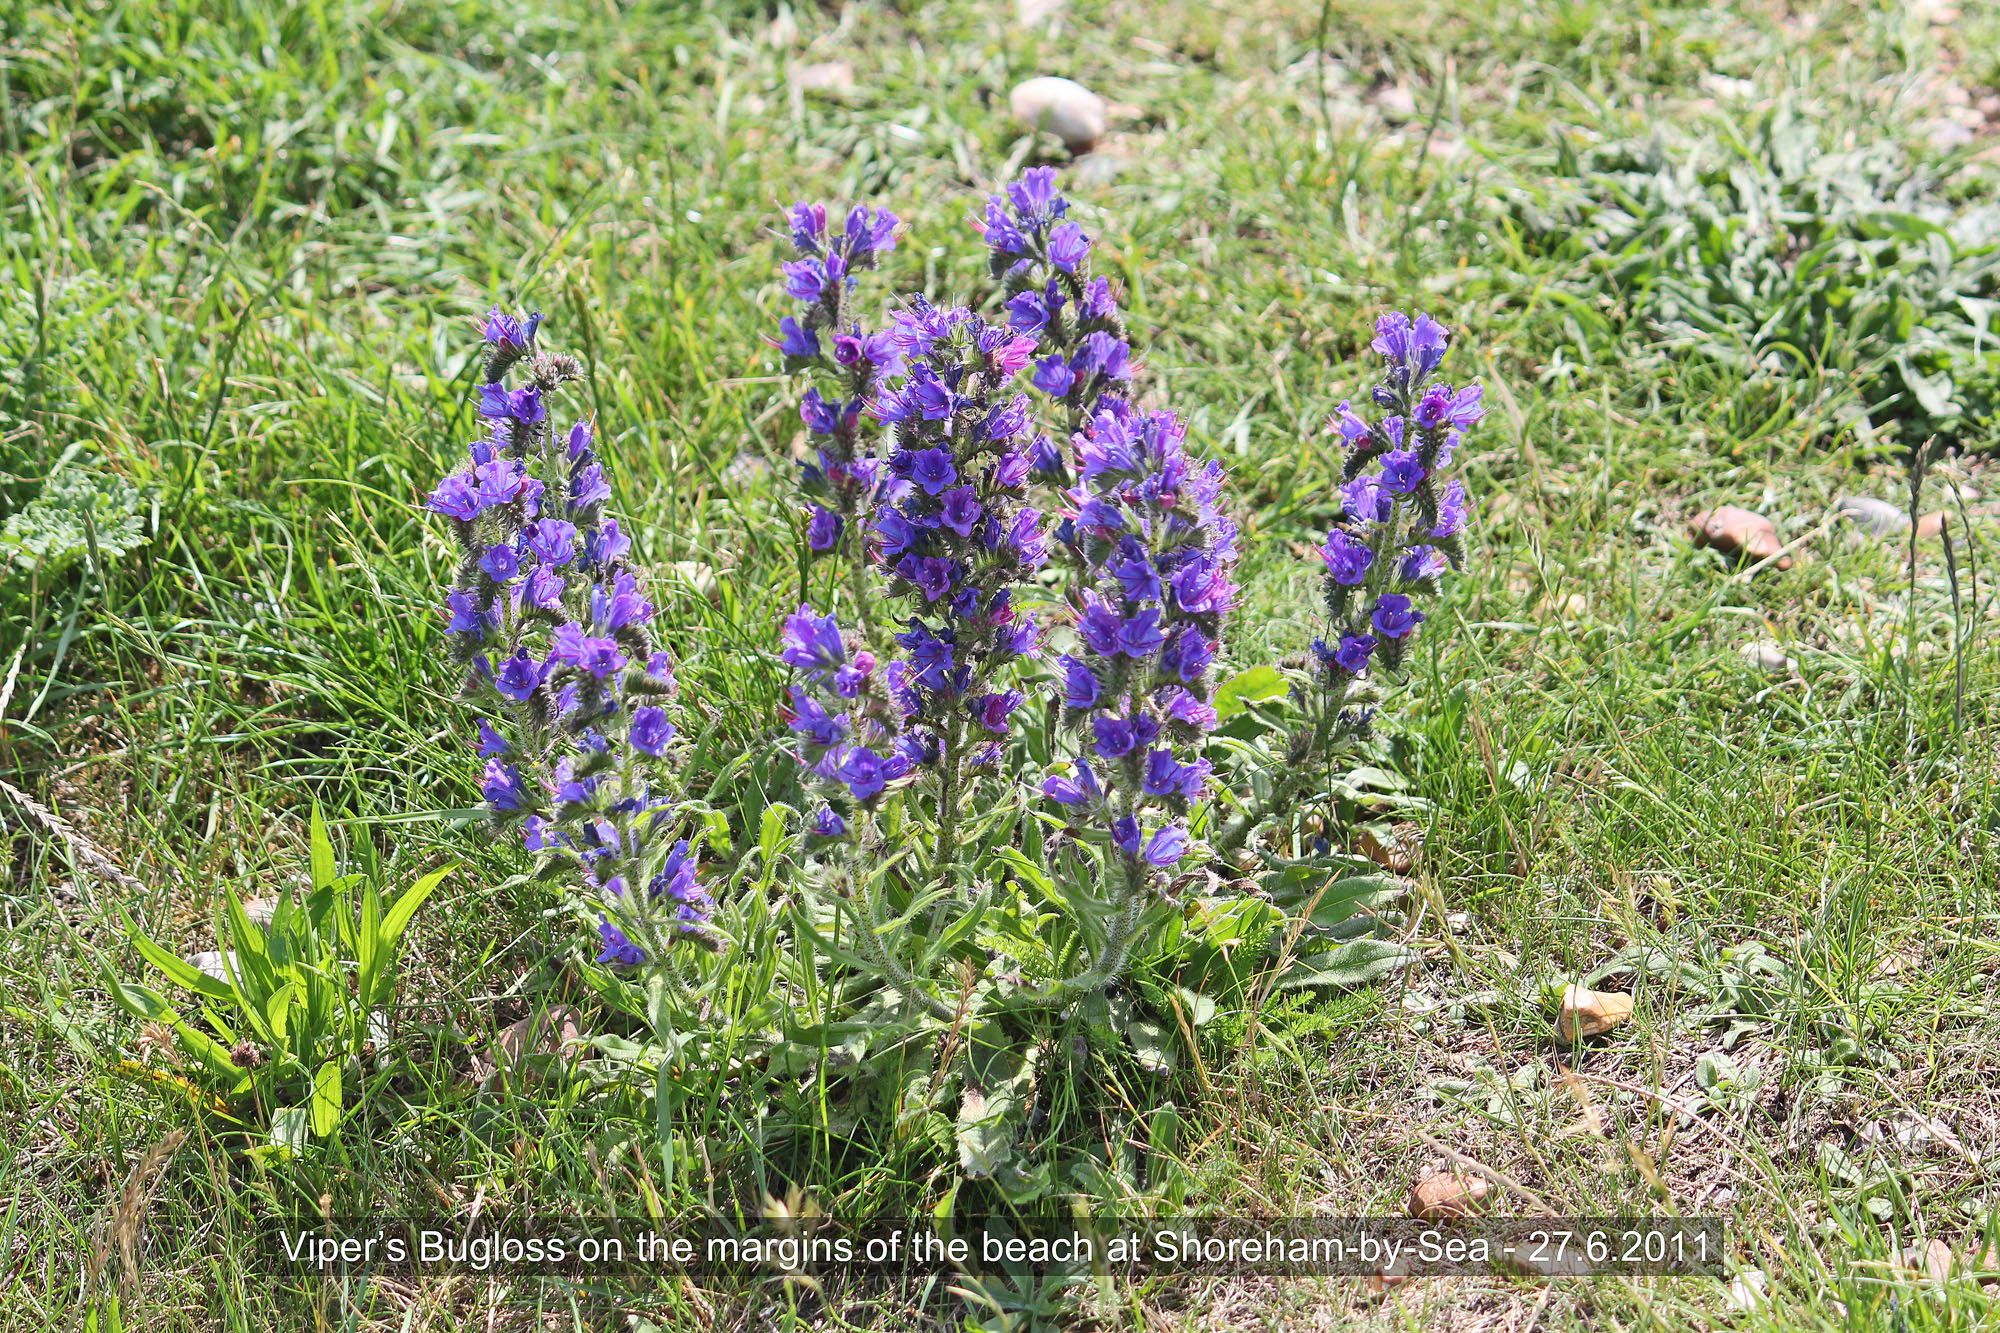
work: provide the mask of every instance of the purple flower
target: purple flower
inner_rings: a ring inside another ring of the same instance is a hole
[[[801,419],[811,432],[822,435],[833,435],[841,425],[842,411],[841,405],[827,402],[820,394],[817,388],[808,388],[801,401],[800,412]]]
[[[1102,599],[1093,591],[1087,590],[1084,594],[1084,606],[1077,625],[1079,635],[1093,652],[1106,657],[1114,656],[1118,650],[1118,637],[1123,621],[1116,608]]]
[[[818,335],[812,330],[801,326],[795,318],[788,315],[780,320],[780,338],[778,344],[781,354],[788,358],[810,359],[819,356]]]
[[[567,438],[567,454],[570,461],[577,462],[590,448],[593,441],[593,430],[591,422],[580,420],[573,424]]]
[[[837,620],[832,616],[815,616],[809,605],[802,605],[783,622],[781,660],[816,677],[823,671],[838,667],[846,661],[846,652]]]
[[[1128,855],[1138,855],[1141,843],[1141,831],[1137,819],[1129,814],[1115,820],[1111,829],[1114,844]]]
[[[1414,634],[1426,616],[1412,609],[1411,598],[1400,594],[1385,593],[1378,598],[1371,616],[1373,627],[1383,636],[1394,639],[1402,639]]]
[[[1064,272],[1073,272],[1089,253],[1090,241],[1079,225],[1073,222],[1065,222],[1055,227],[1050,234],[1048,249],[1049,258],[1056,268]]]
[[[482,794],[495,811],[516,811],[522,809],[527,801],[520,771],[515,766],[503,763],[498,757],[488,758],[482,780]]]
[[[920,626],[895,637],[908,654],[908,667],[914,678],[913,683],[927,690],[944,690],[948,684],[948,675],[954,667],[954,654],[952,644],[931,634]]]
[[[1172,720],[1204,732],[1213,730],[1219,720],[1214,707],[1201,701],[1188,691],[1177,686],[1163,691],[1158,697],[1163,702],[1165,714]]]
[[[549,567],[543,566],[533,571],[520,591],[522,599],[526,604],[545,611],[561,612],[567,589],[566,581]]]
[[[467,474],[454,474],[447,477],[436,487],[427,500],[427,507],[456,521],[469,522],[476,518],[482,507],[481,498]]]
[[[1023,696],[1019,690],[987,693],[980,699],[976,716],[981,726],[991,733],[1004,736],[1009,731],[1008,718],[1022,701]]]
[[[1342,491],[1345,512],[1350,519],[1361,522],[1386,523],[1393,512],[1394,496],[1372,475],[1363,473],[1344,485]]]
[[[823,552],[833,549],[839,542],[844,523],[841,516],[816,504],[811,507],[811,514],[807,527],[807,538],[810,549],[816,552]]]
[[[528,526],[525,532],[528,548],[544,566],[559,567],[573,559],[577,530],[572,523],[552,518],[543,518]]]
[[[1081,305],[1082,313],[1090,320],[1101,322],[1111,318],[1117,306],[1110,290],[1108,278],[1101,276],[1093,279],[1087,286]]]
[[[584,534],[584,554],[587,562],[594,565],[607,563],[621,558],[631,551],[631,539],[621,531],[616,519],[606,519],[601,526],[587,530]]]
[[[1088,334],[1070,366],[1081,376],[1094,371],[1113,382],[1130,378],[1129,345],[1102,330]]]
[[[1367,422],[1354,412],[1349,401],[1343,400],[1329,424],[1330,429],[1338,429],[1346,446],[1351,447],[1375,439],[1374,432]]]
[[[1102,797],[1102,789],[1088,763],[1079,759],[1075,765],[1076,775],[1075,780],[1054,776],[1046,778],[1041,788],[1046,796],[1064,805],[1092,805]]]
[[[569,512],[575,513],[609,499],[611,492],[600,465],[594,461],[584,464],[572,472],[569,483]]]
[[[1452,392],[1448,384],[1438,383],[1427,388],[1420,399],[1413,415],[1414,424],[1421,430],[1432,431],[1439,429],[1449,420]]]
[[[969,537],[982,512],[974,487],[968,484],[956,487],[944,493],[939,516],[941,523],[963,537]]]
[[[941,557],[922,557],[907,555],[895,565],[896,572],[918,588],[923,594],[927,602],[933,602],[950,590],[955,572],[955,562]]]
[[[629,625],[646,623],[654,613],[654,607],[638,592],[636,580],[630,572],[620,571],[613,581],[612,591],[608,592],[601,586],[593,586],[591,600],[592,618],[596,627],[604,634],[612,634]]]
[[[1164,797],[1176,794],[1182,790],[1184,770],[1191,771],[1193,766],[1183,766],[1176,761],[1171,750],[1162,748],[1149,751],[1142,789],[1149,795]]]
[[[1057,660],[1064,672],[1065,705],[1070,708],[1082,710],[1094,707],[1101,695],[1101,684],[1094,672],[1079,658],[1066,654]]]
[[[1176,570],[1170,581],[1178,607],[1189,615],[1224,614],[1233,604],[1234,586],[1223,569],[1207,556],[1197,555]]]
[[[882,552],[885,557],[894,558],[906,553],[922,539],[924,530],[916,526],[899,510],[885,507],[878,513],[875,526],[882,539]]]
[[[1371,653],[1376,645],[1376,639],[1370,635],[1348,635],[1341,638],[1339,646],[1332,658],[1342,670],[1358,675],[1365,670]]]
[[[1165,637],[1159,625],[1160,608],[1146,606],[1122,622],[1117,633],[1117,651],[1131,658],[1140,658],[1149,655],[1160,647]]]
[[[1161,664],[1164,669],[1177,675],[1184,684],[1191,684],[1202,675],[1213,661],[1214,646],[1199,629],[1190,626],[1184,629],[1169,642],[1161,657]]]
[[[827,772],[827,776],[846,785],[856,800],[866,801],[883,790],[889,777],[885,772],[882,760],[871,750],[865,747],[853,747],[842,752]]]
[[[1449,407],[1448,420],[1461,430],[1471,429],[1487,414],[1483,403],[1483,386],[1475,383],[1460,390],[1452,397]]]
[[[877,660],[874,654],[864,649],[856,653],[852,663],[840,667],[835,671],[833,689],[839,697],[850,700],[856,698],[875,668]]]
[[[1325,544],[1319,550],[1330,575],[1336,583],[1352,586],[1361,584],[1374,558],[1374,552],[1370,547],[1355,541],[1338,528],[1331,530]]]
[[[707,896],[699,887],[697,881],[697,868],[694,858],[689,855],[689,844],[685,838],[677,841],[647,886],[649,898],[667,897],[677,902],[700,902],[706,904]]]
[[[656,706],[643,706],[634,711],[628,736],[631,745],[642,753],[659,758],[676,732],[664,709]]]
[[[1067,394],[1076,381],[1076,377],[1060,353],[1038,360],[1031,382],[1035,388],[1054,397],[1061,398]]]
[[[1117,759],[1131,753],[1137,743],[1137,729],[1131,719],[1099,716],[1093,719],[1092,724],[1096,753],[1103,759]]]
[[[507,753],[511,748],[509,742],[499,734],[489,721],[480,718],[477,725],[478,739],[477,753],[482,757],[488,758]]]
[[[449,616],[446,628],[449,634],[468,634],[478,638],[484,637],[488,621],[487,616],[472,593],[461,589],[453,589],[447,595],[446,606]]]
[[[1041,228],[1060,216],[1067,206],[1057,191],[1057,173],[1053,167],[1036,167],[1024,172],[1022,178],[1006,186],[1006,192],[1023,226]]]
[[[1031,289],[1017,294],[1006,303],[1009,326],[1028,334],[1039,335],[1046,329],[1053,312],[1042,294]]]
[[[1165,867],[1175,864],[1185,853],[1189,844],[1188,835],[1180,827],[1169,824],[1161,827],[1154,833],[1144,849],[1144,859],[1154,866]]]
[[[846,821],[828,805],[823,805],[816,814],[810,827],[810,832],[817,837],[826,838],[837,838],[845,835],[848,827]]]
[[[645,951],[636,945],[617,927],[611,924],[606,917],[601,916],[599,930],[603,946],[595,961],[626,966],[637,966],[645,964],[648,960]]]
[[[494,674],[494,682],[501,695],[518,702],[523,702],[533,695],[542,681],[543,667],[531,658],[525,647],[518,650],[515,655],[505,660]]]
[[[785,276],[787,294],[796,300],[809,303],[820,300],[830,286],[827,267],[821,260],[810,257],[784,263],[781,268]]]
[[[525,317],[505,313],[496,305],[489,312],[481,326],[483,340],[496,348],[518,352],[523,351],[532,343],[536,329],[542,317],[539,311]]]
[[[1116,557],[1106,562],[1105,567],[1107,573],[1120,582],[1124,597],[1129,601],[1159,601],[1162,595],[1161,580],[1145,549],[1136,539],[1128,537],[1120,544]]]
[[[1427,545],[1408,547],[1399,571],[1403,580],[1416,581],[1441,577],[1449,568],[1449,563],[1444,554],[1435,548]]]
[[[1446,538],[1459,533],[1463,528],[1468,515],[1466,490],[1462,482],[1454,479],[1447,487],[1439,503],[1439,521],[1429,534],[1435,538]]]
[[[994,374],[1002,379],[1010,379],[1030,363],[1038,346],[1037,338],[1026,334],[1011,338],[994,347],[988,354]]]
[[[904,451],[896,456],[904,465],[897,471],[934,497],[954,484],[959,477],[950,452],[934,448],[915,451]]]
[[[1447,330],[1426,314],[1419,315],[1413,327],[1408,316],[1401,312],[1391,312],[1377,320],[1377,335],[1372,344],[1373,350],[1383,355],[1410,382],[1419,381],[1428,376],[1441,363],[1448,340]]]
[[[1427,475],[1418,456],[1413,450],[1395,450],[1381,455],[1382,481],[1385,488],[1393,494],[1406,494],[1414,490]]]
[[[808,254],[817,253],[820,249],[826,233],[827,219],[826,211],[823,205],[795,202],[789,213],[790,233],[793,244],[799,250]]]
[[[790,692],[792,707],[785,719],[789,728],[817,749],[826,749],[838,744],[847,734],[848,714],[831,715],[812,695],[801,687],[794,685]]]

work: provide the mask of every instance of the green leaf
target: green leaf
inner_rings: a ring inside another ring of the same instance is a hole
[[[330,1059],[321,1065],[315,1076],[311,1101],[311,1125],[314,1136],[324,1137],[332,1133],[339,1124],[342,1110],[342,1078],[340,1060]]]
[[[1296,958],[1275,984],[1276,990],[1322,985],[1357,987],[1371,983],[1415,963],[1421,957],[1416,952],[1394,941],[1363,939],[1350,942],[1333,949]]]
[[[310,829],[310,852],[312,885],[315,890],[331,885],[336,877],[335,853],[319,806],[316,801],[311,812]]]
[[[1142,1069],[1158,1078],[1172,1075],[1176,1065],[1176,1057],[1171,1035],[1163,1024],[1150,1019],[1133,1018],[1127,1025],[1126,1034]]]
[[[1290,686],[1274,666],[1262,665],[1241,672],[1223,684],[1216,693],[1215,704],[1218,719],[1226,719],[1244,711],[1248,705],[1279,697],[1287,693]]]
[[[170,980],[213,1000],[233,1002],[236,993],[229,984],[211,976],[153,942],[121,908],[129,940],[140,955]]]
[[[284,1150],[288,1154],[302,1153],[310,1145],[310,1124],[308,1107],[278,1107],[272,1115],[269,1139],[271,1146]]]

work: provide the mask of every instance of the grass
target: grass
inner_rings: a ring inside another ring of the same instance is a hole
[[[645,1116],[557,1080],[480,1093],[460,1075],[497,1029],[572,994],[555,964],[567,933],[471,825],[477,796],[433,601],[451,556],[415,506],[469,432],[470,319],[498,293],[538,306],[591,372],[575,405],[595,412],[695,713],[744,746],[767,734],[780,677],[760,652],[795,595],[788,471],[797,421],[760,335],[784,309],[772,219],[794,197],[888,203],[911,227],[878,287],[981,301],[993,292],[966,221],[982,191],[1052,151],[1006,123],[1007,88],[1035,72],[1073,75],[1129,108],[1071,187],[1126,291],[1149,389],[1188,416],[1192,446],[1231,464],[1248,544],[1238,660],[1295,652],[1310,634],[1311,546],[1335,510],[1326,412],[1365,387],[1366,330],[1379,307],[1424,304],[1451,322],[1501,405],[1470,460],[1475,550],[1387,723],[1398,765],[1429,804],[1418,873],[1452,917],[1411,913],[1423,963],[1392,986],[1283,1000],[1249,1046],[1230,1022],[1165,1089],[1120,1065],[1057,1081],[1049,1148],[1137,1132],[1091,1093],[1091,1082],[1182,1107],[1184,1132],[1159,1167],[1203,1214],[1392,1213],[1447,1143],[1570,1212],[1719,1214],[1769,1295],[1745,1311],[1714,1281],[1427,1281],[1375,1302],[1354,1281],[1154,1280],[1094,1307],[1109,1328],[1396,1326],[1978,1328],[1995,1316],[1978,1283],[1920,1284],[1894,1260],[1921,1237],[1967,1252],[1993,1215],[1996,872],[1996,530],[1989,511],[1958,531],[1956,601],[1935,539],[1906,552],[1827,521],[1844,494],[1902,500],[1897,456],[1847,414],[1856,390],[1831,369],[1762,376],[1663,352],[1578,256],[1531,240],[1512,207],[1556,176],[1563,151],[1672,124],[1692,136],[1740,137],[1766,100],[1799,106],[1833,143],[1900,142],[1931,163],[1952,209],[1992,202],[1993,168],[1928,146],[1936,79],[1991,94],[2000,8],[1976,2],[1948,25],[1892,5],[1701,8],[1636,3],[1069,6],[1029,27],[1006,5],[556,4],[0,3],[0,233],[25,343],[0,392],[6,508],[74,443],[147,490],[145,547],[50,578],[16,567],[0,586],[0,765],[139,882],[103,883],[23,807],[6,806],[13,870],[0,885],[0,1112],[0,1327],[607,1327],[590,1293],[471,1282],[275,1283],[248,1263],[254,1218],[274,1210],[499,1205],[597,1213],[800,1190],[837,1210],[934,1205],[951,1178],[949,1145],[845,1123],[763,1142],[747,1094],[713,1104],[707,1177],[660,1182]],[[465,862],[415,923],[403,989],[399,1090],[360,1109],[325,1150],[287,1161],[248,1153],[145,1065],[139,1031],[107,1003],[94,958],[138,976],[114,904],[187,951],[213,947],[212,906],[301,882],[312,802],[333,817],[345,857],[397,888],[447,861]],[[661,1283],[646,1296],[659,1328],[839,1324],[791,1288]],[[1633,1022],[1573,1054],[1553,1043],[1545,990],[1611,965],[1638,1001]],[[1797,563],[1750,576],[1684,538],[1689,513],[1739,503],[1774,518]],[[935,1289],[900,1304],[847,1292],[848,1327],[956,1322],[969,1307]],[[2000,488],[1978,436],[1928,484]],[[790,70],[847,61],[852,86],[803,91]],[[1768,638],[1792,663],[1766,673],[1738,650]],[[115,1232],[143,1215],[151,1237],[125,1265]],[[1743,973],[1750,943],[1779,961],[1761,980]],[[1074,1187],[1109,1204],[1116,1172]]]

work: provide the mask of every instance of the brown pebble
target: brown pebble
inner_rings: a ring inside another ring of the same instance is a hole
[[[1713,510],[1697,513],[1689,524],[1689,534],[1695,544],[1717,550],[1727,555],[1742,555],[1754,560],[1763,560],[1778,554],[1782,547],[1774,523],[1762,515],[1735,506],[1722,506]],[[1775,563],[1780,570],[1790,569],[1792,563],[1789,556],[1780,556]]]
[[[1433,1220],[1470,1216],[1480,1210],[1491,1189],[1489,1182],[1482,1176],[1442,1172],[1417,1183],[1412,1191],[1407,1206],[1410,1216],[1422,1220]]]
[[[1920,516],[1916,525],[1916,535],[1921,541],[1936,537],[1944,529],[1947,515],[1942,511],[1934,511]]]
[[[1629,1020],[1634,1008],[1634,999],[1630,994],[1615,992],[1598,992],[1573,984],[1564,991],[1558,1009],[1556,1024],[1558,1036],[1564,1041],[1573,1045],[1586,1038],[1603,1034]]]

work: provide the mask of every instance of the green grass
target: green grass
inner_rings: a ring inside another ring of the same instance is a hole
[[[743,747],[768,735],[780,676],[760,653],[796,593],[788,464],[800,427],[761,333],[785,310],[772,220],[795,197],[887,203],[910,227],[875,288],[981,302],[994,292],[968,221],[985,189],[1052,152],[1006,122],[1007,89],[1031,73],[1071,74],[1130,109],[1073,193],[1127,297],[1147,390],[1188,417],[1191,446],[1230,464],[1248,547],[1237,661],[1297,652],[1311,635],[1313,545],[1337,506],[1327,411],[1365,389],[1368,328],[1379,308],[1423,304],[1449,320],[1499,405],[1467,462],[1475,550],[1385,721],[1398,764],[1430,804],[1418,874],[1459,921],[1412,913],[1423,964],[1393,986],[1279,1003],[1247,1054],[1231,1019],[1167,1088],[1112,1060],[1053,1081],[1048,1154],[1137,1132],[1117,1097],[1181,1107],[1177,1175],[1192,1212],[1268,1215],[1394,1211],[1445,1142],[1569,1211],[1721,1214],[1743,1264],[1770,1274],[1765,1306],[1731,1313],[1716,1282],[1424,1282],[1375,1304],[1353,1282],[1155,1281],[1098,1303],[1104,1327],[1459,1327],[1534,1314],[1536,1327],[1974,1328],[1995,1317],[1976,1282],[1924,1290],[1889,1261],[1919,1236],[1967,1249],[1994,1209],[1995,903],[2000,674],[1991,424],[1926,492],[1932,510],[1955,475],[1988,493],[1959,537],[1956,609],[1936,540],[1907,551],[1821,527],[1843,494],[1902,500],[1899,458],[1852,422],[1839,356],[1771,378],[1664,351],[1584,256],[1531,238],[1512,205],[1555,182],[1562,152],[1644,135],[1662,119],[1691,137],[1742,138],[1761,99],[1789,98],[1835,143],[1901,142],[1935,169],[1935,198],[1964,211],[1992,204],[1994,169],[1927,147],[1924,76],[1991,94],[2000,8],[1984,0],[1941,28],[1890,5],[1698,8],[1638,3],[1112,5],[1073,0],[1053,23],[1022,29],[1005,3],[852,6],[173,3],[0,5],[0,250],[11,311],[0,392],[0,507],[13,511],[72,444],[146,490],[147,545],[123,558],[0,582],[0,764],[144,886],[100,883],[25,810],[5,802],[13,871],[0,886],[0,1328],[294,1328],[609,1327],[587,1297],[497,1284],[283,1285],[247,1266],[254,1217],[342,1202],[640,1212],[655,1188],[682,1204],[803,1191],[831,1210],[932,1206],[953,1179],[950,1145],[786,1110],[785,1137],[757,1138],[757,1089],[713,1089],[707,1175],[663,1184],[644,1106],[551,1082],[481,1094],[459,1077],[493,1032],[549,1002],[582,1002],[556,964],[569,929],[470,824],[475,777],[433,603],[452,556],[414,504],[470,438],[471,318],[497,294],[535,306],[591,370],[572,407],[595,412],[694,714]],[[138,978],[114,903],[184,950],[212,948],[211,906],[303,881],[312,802],[329,811],[345,855],[395,888],[448,861],[466,862],[416,920],[402,993],[399,1082],[311,1156],[261,1161],[173,1088],[120,1064],[149,1058],[101,988],[95,955]],[[649,1316],[663,1328],[839,1326],[804,1292],[660,1283]],[[1695,1071],[1728,1031],[1727,951],[1755,942],[1783,961],[1758,1021],[1730,1049],[1744,1091],[1694,1124],[1658,1102],[1706,1108]],[[1635,1020],[1574,1056],[1554,1044],[1543,989],[1626,958]],[[1797,563],[1750,577],[1684,537],[1690,513],[1738,502],[1776,519]],[[133,1166],[174,1130],[188,1135],[150,1181],[150,1244],[85,1281]],[[895,1306],[839,1295],[849,1327],[955,1324],[968,1307],[936,1290]],[[798,92],[788,68],[849,61],[851,89]],[[1409,86],[1419,115],[1400,127],[1370,108],[1388,87]],[[1765,674],[1738,649],[1776,639],[1796,666]],[[1109,1173],[1072,1186],[1107,1206],[1122,1187]],[[1587,1099],[1606,1137],[1575,1133]]]

